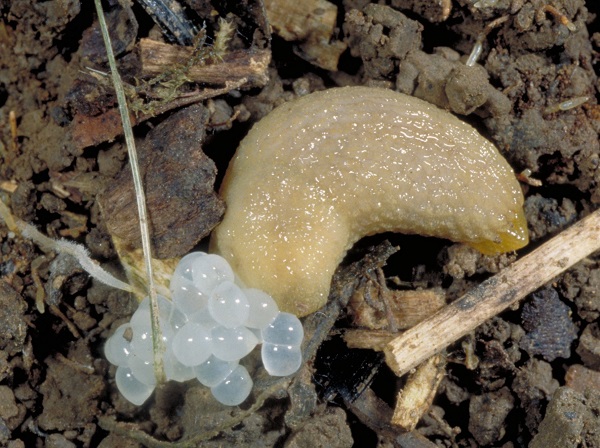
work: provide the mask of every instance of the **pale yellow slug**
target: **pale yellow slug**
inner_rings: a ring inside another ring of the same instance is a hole
[[[211,248],[226,258],[246,286],[262,289],[273,296],[282,310],[302,316],[317,310],[326,303],[333,273],[350,247],[361,237],[387,231],[434,236],[465,243],[487,254],[516,250],[529,242],[523,208],[523,195],[512,169],[495,147],[472,127],[449,113],[419,99],[385,89],[361,87],[343,87],[317,92],[279,106],[254,126],[243,140],[229,166],[220,192],[227,205],[224,219],[212,234]]]

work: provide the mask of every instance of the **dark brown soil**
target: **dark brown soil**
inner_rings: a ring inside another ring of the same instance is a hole
[[[349,350],[336,335],[351,324],[342,316],[319,351],[293,381],[276,388],[260,409],[247,415],[230,429],[213,430],[250,407],[256,395],[237,411],[216,404],[206,389],[196,384],[165,384],[140,408],[121,398],[114,384],[114,369],[101,354],[104,341],[136,308],[135,298],[92,281],[72,259],[44,251],[0,225],[0,445],[11,447],[105,447],[176,446],[178,441],[195,440],[186,446],[200,446],[298,447],[600,447],[600,257],[593,255],[524,300],[523,305],[494,318],[448,351],[447,372],[434,403],[413,432],[403,433],[387,424],[401,381],[396,379],[372,350]],[[242,88],[192,106],[174,108],[137,124],[135,131],[142,153],[157,252],[164,257],[180,257],[204,239],[224,211],[211,186],[215,173],[218,184],[228,161],[249,126],[282,102],[315,90],[341,85],[365,84],[392,88],[419,97],[458,114],[495,142],[522,180],[532,244],[514,256],[483,257],[462,246],[416,236],[387,235],[359,243],[346,263],[362,259],[367,247],[388,239],[402,250],[389,258],[384,274],[415,286],[444,289],[448,301],[595,209],[600,202],[600,121],[599,96],[600,5],[594,0],[553,0],[549,9],[544,0],[393,0],[372,4],[367,0],[337,0],[338,20],[333,43],[325,51],[346,46],[336,72],[315,66],[318,60],[310,57],[312,41],[288,42],[275,34],[269,44],[260,1],[187,0],[183,2],[199,28],[205,23],[208,36],[214,36],[218,16],[228,17],[237,27],[229,50],[273,50],[265,87]],[[91,76],[88,67],[108,70],[92,2],[0,0],[0,198],[21,218],[53,238],[68,238],[81,243],[109,270],[123,276],[111,236],[135,244],[135,217],[125,147],[120,134],[111,84]],[[138,3],[122,7],[114,0],[105,2],[123,77],[133,86],[141,74],[136,45],[140,38],[165,39],[160,30]],[[464,65],[479,35],[483,51],[475,67]],[[183,85],[188,94],[217,85]],[[310,332],[319,342],[329,329]]]

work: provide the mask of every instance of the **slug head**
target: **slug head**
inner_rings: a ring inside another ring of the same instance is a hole
[[[498,235],[498,239],[494,241],[488,240],[472,243],[467,244],[485,255],[494,255],[514,251],[527,245],[529,241],[527,223],[524,211],[522,209],[518,209],[509,227],[505,232]]]

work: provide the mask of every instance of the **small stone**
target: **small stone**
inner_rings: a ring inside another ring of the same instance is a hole
[[[85,331],[91,330],[97,323],[96,319],[92,318],[87,312],[80,311],[76,311],[72,317],[73,321],[77,326],[79,328]]]
[[[516,376],[513,382],[512,389],[514,393],[518,396],[521,404],[521,408],[525,411],[524,423],[531,431],[535,432],[543,418],[544,405],[548,402],[559,385],[558,381],[554,379],[551,365],[545,361],[534,358],[530,358],[524,365],[518,369]]]
[[[484,104],[488,98],[488,88],[489,83],[486,71],[481,67],[477,65],[473,66],[468,66],[461,64],[457,64],[451,72],[445,87],[445,92],[448,98],[450,109],[457,114],[468,115]]]
[[[584,424],[585,407],[583,395],[565,387],[561,387],[555,393],[547,408],[546,414],[538,429],[538,432],[530,444],[528,448],[546,448],[550,447],[573,448],[580,446],[581,440],[581,434]]]
[[[13,440],[9,442],[8,441],[7,448],[25,448],[25,446],[24,442],[19,439],[15,440]]]

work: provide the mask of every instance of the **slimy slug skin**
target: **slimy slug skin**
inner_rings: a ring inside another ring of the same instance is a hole
[[[229,166],[220,192],[227,205],[224,219],[212,234],[211,248],[227,259],[245,286],[262,289],[274,297],[281,310],[303,316],[318,310],[326,303],[333,273],[350,247],[362,237],[388,231],[439,237],[467,244],[488,255],[517,250],[529,242],[523,208],[523,195],[512,169],[495,147],[472,127],[449,113],[419,99],[385,89],[362,87],[343,87],[317,92],[279,106],[254,126],[243,140]]]

